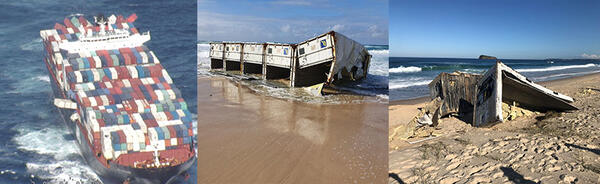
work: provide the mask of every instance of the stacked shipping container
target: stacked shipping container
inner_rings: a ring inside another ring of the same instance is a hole
[[[114,23],[110,23],[105,26],[94,25],[82,17],[64,18],[64,25],[57,23],[52,30],[44,30],[40,32],[46,46],[49,69],[54,72],[54,77],[69,99],[75,101],[78,105],[77,113],[79,117],[79,122],[85,129],[90,146],[107,160],[114,160],[118,161],[121,155],[139,152],[149,152],[192,148],[193,129],[191,115],[181,93],[174,85],[167,71],[163,68],[155,54],[143,45],[106,50],[91,50],[75,52],[60,49],[60,44],[67,42],[77,42],[83,36],[93,36],[101,34],[100,29],[104,27],[106,33],[110,34],[111,30],[120,29],[128,30],[130,34],[139,34],[131,20],[126,20],[120,15],[115,18]],[[133,166],[146,160],[132,160],[126,157],[127,162],[121,164]],[[171,151],[164,154],[170,155]],[[175,157],[183,155],[172,155]]]

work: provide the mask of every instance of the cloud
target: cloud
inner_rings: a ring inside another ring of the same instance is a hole
[[[340,31],[344,30],[344,28],[345,26],[340,24],[336,24],[336,25],[330,27],[329,30],[334,30],[332,31],[340,32]]]
[[[286,33],[290,31],[291,27],[288,23],[287,25],[282,26],[281,29],[282,32],[286,32]]]
[[[586,59],[600,59],[600,55],[592,54],[587,54],[585,53],[580,56]]]
[[[377,25],[372,25],[368,27],[368,32],[370,32],[372,37],[377,38],[375,37],[379,37],[385,34],[381,32],[380,32]]]

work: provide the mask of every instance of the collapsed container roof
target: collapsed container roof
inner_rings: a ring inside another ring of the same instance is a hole
[[[492,68],[487,71],[479,81],[477,85],[476,99],[474,115],[474,126],[480,126],[496,122],[502,122],[504,118],[502,116],[502,102],[518,102],[523,107],[528,109],[542,112],[551,111],[560,111],[577,110],[578,108],[572,105],[573,99],[570,97],[551,90],[533,82],[506,65],[499,61]]]

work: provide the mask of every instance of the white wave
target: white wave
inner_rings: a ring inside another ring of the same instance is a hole
[[[37,50],[41,51],[42,49],[42,40],[41,38],[37,38],[27,43],[20,45],[21,50],[31,51],[36,50],[37,52]]]
[[[49,83],[50,81],[50,80],[49,76],[45,75],[41,75],[43,76],[37,76],[33,78],[39,80],[41,81],[44,81]]]
[[[559,66],[555,66],[543,68],[539,68],[521,69],[516,69],[517,72],[537,72],[550,71],[561,70],[577,68],[584,68],[595,67],[599,67],[599,65],[591,63],[587,63],[589,64],[581,65],[575,65]]]
[[[24,127],[17,130],[21,133],[12,139],[18,144],[18,149],[34,152],[43,155],[51,156],[55,160],[40,159],[32,158],[26,165],[28,172],[33,174],[43,179],[49,180],[53,183],[100,183],[100,179],[91,168],[87,167],[86,164],[80,155],[79,149],[75,140],[66,140],[65,137],[70,133],[66,127],[57,128],[55,127],[49,127],[38,130],[30,128]]]
[[[600,73],[600,71],[589,71],[585,72],[569,73],[558,74],[546,76],[540,77],[538,77],[532,78],[536,81],[545,81],[552,78],[559,78],[573,76],[578,76],[595,73]]]
[[[411,66],[407,67],[401,66],[400,67],[392,68],[389,69],[389,72],[392,73],[407,73],[420,72],[422,69],[419,67]]]
[[[424,80],[414,80],[396,81],[391,81],[389,87],[389,89],[398,89],[410,87],[415,86],[427,85],[433,80],[426,79]]]
[[[383,55],[388,56],[389,54],[389,50],[368,50],[368,51],[370,54],[375,56],[376,55]]]
[[[49,163],[26,163],[26,165],[28,172],[33,173],[38,177],[42,179],[48,180],[52,183],[79,184],[77,183],[102,183],[96,174],[88,167],[81,167],[82,163],[77,161],[61,160],[61,161]]]

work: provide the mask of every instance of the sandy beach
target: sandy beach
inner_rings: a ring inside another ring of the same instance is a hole
[[[408,142],[423,140],[423,138],[415,138],[407,140],[392,140],[389,145],[390,162],[389,183],[421,183],[431,181],[440,181],[440,183],[475,183],[482,182],[501,183],[505,182],[524,183],[600,183],[600,120],[600,73],[582,76],[538,83],[548,88],[575,98],[574,105],[581,109],[573,112],[551,113],[538,113],[495,125],[487,128],[475,128],[455,118],[443,118],[435,131],[442,136],[413,144]],[[430,99],[427,97],[411,100],[391,101],[389,109],[390,133],[400,125],[408,123],[417,112],[417,108],[423,106]]]
[[[386,173],[388,169],[387,140],[387,104],[379,103],[349,104],[311,104],[289,100],[284,100],[257,94],[242,85],[222,77],[206,77],[198,79],[198,183],[384,183],[387,179]]]

